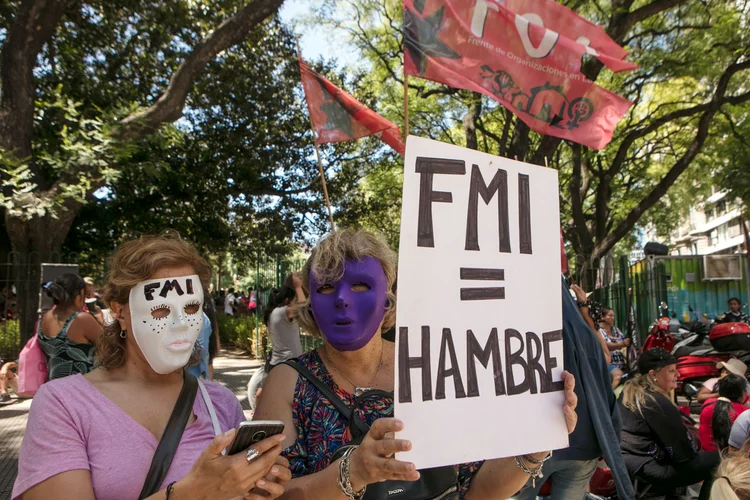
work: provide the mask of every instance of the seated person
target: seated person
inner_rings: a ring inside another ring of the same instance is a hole
[[[732,425],[728,442],[731,450],[736,451],[744,447],[750,436],[750,411],[744,412],[738,416]]]
[[[717,368],[720,369],[720,377],[708,379],[702,386],[696,397],[697,402],[704,403],[710,399],[714,399],[719,397],[717,385],[720,379],[731,373],[740,376],[745,377],[747,367],[743,362],[735,358],[733,358],[725,362],[721,362],[717,364]],[[748,394],[750,394],[750,383],[748,383]]]
[[[622,417],[621,448],[627,469],[631,476],[638,478],[669,493],[676,488],[704,481],[698,500],[708,500],[714,471],[720,462],[719,452],[697,452],[697,444],[683,422],[683,416],[669,397],[670,391],[676,388],[678,373],[676,367],[677,359],[663,348],[653,348],[641,354],[638,364],[640,374],[625,383],[618,402]]]
[[[739,415],[748,409],[743,405],[746,398],[747,384],[745,378],[734,374],[730,374],[719,381],[719,397],[715,399],[709,399],[703,406],[700,416],[700,423],[699,432],[702,451],[714,451],[718,449],[723,452],[727,448],[732,425]]]
[[[8,362],[3,364],[0,370],[0,404],[5,405],[13,402],[8,391],[9,387],[17,396],[18,392],[18,378],[15,372],[18,368],[18,362]]]
[[[717,470],[714,483],[711,490],[711,499],[722,500],[750,500],[750,458],[748,455],[748,450],[744,449],[742,453],[725,456]]]
[[[747,314],[744,314],[741,309],[741,304],[740,299],[732,297],[728,301],[729,311],[716,318],[716,323],[726,323],[739,322],[750,323],[750,319]]]

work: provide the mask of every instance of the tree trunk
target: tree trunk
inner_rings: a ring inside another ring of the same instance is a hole
[[[6,212],[5,223],[13,251],[17,252],[20,269],[18,286],[17,311],[20,322],[20,333],[22,346],[33,335],[35,326],[39,313],[39,299],[41,291],[41,263],[59,262],[61,248],[77,212],[72,210],[61,211],[56,219],[48,216],[24,219],[10,215]]]
[[[472,92],[470,96],[470,102],[469,109],[463,120],[463,126],[466,139],[466,147],[470,149],[478,150],[477,123],[481,115],[482,109],[482,102],[481,95]]]

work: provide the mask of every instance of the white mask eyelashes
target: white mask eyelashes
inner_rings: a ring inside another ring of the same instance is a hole
[[[185,366],[188,362],[203,325],[202,303],[204,298],[203,289],[198,275],[151,279],[139,283],[130,291],[129,300],[133,336],[152,369],[159,374],[168,374]]]

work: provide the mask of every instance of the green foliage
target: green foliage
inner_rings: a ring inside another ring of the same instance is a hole
[[[7,361],[13,361],[17,359],[22,347],[20,344],[20,335],[19,320],[9,320],[4,322],[0,326],[0,359]]]
[[[305,105],[298,91],[299,77],[293,37],[277,20],[258,28],[242,43],[222,53],[197,81],[186,114],[177,124],[166,127],[136,144],[117,163],[118,176],[97,199],[82,209],[65,244],[65,252],[83,256],[84,261],[94,266],[120,242],[143,233],[157,233],[167,229],[175,230],[192,241],[207,254],[231,254],[224,263],[236,262],[240,267],[229,266],[233,273],[244,274],[251,271],[258,250],[285,255],[292,250],[290,243],[294,235],[299,238],[316,233],[315,214],[322,212],[322,205],[315,192],[319,189]]]
[[[256,316],[244,316],[234,317],[218,312],[217,317],[219,332],[222,348],[232,348],[241,350],[261,358],[256,351]],[[268,343],[267,331],[265,325],[261,323],[258,327],[258,331],[260,340],[261,352],[265,352],[265,348]]]
[[[473,122],[479,150],[542,164],[546,161],[560,173],[561,224],[572,252],[588,258],[612,250],[617,240],[632,245],[644,228],[654,225],[660,234],[668,234],[678,220],[710,190],[712,181],[723,178],[724,185],[742,186],[747,178],[747,142],[739,139],[749,137],[747,100],[737,104],[726,103],[711,122],[708,138],[700,153],[663,197],[632,224],[629,217],[638,207],[650,205],[649,194],[686,153],[694,148],[700,111],[657,124],[671,113],[710,102],[722,72],[734,62],[743,61],[750,49],[750,37],[747,27],[747,1],[716,1],[709,7],[699,2],[685,2],[637,22],[624,37],[624,44],[640,67],[639,71],[615,74],[605,70],[598,73],[595,82],[635,102],[631,111],[617,128],[612,143],[600,152],[583,148],[577,157],[576,146],[562,140],[549,149],[543,136],[527,130],[514,116],[493,100],[414,78],[409,80],[410,129],[414,134],[464,146],[471,132],[466,126],[469,111],[479,104],[479,118]],[[325,0],[308,21],[347,35],[346,43],[357,49],[358,61],[351,68],[353,93],[363,100],[377,103],[375,109],[399,125],[403,123],[402,49],[401,45],[402,7],[399,1],[355,0],[347,2]],[[370,155],[368,164],[342,162],[342,173],[352,172],[345,198],[336,197],[337,218],[385,230],[395,247],[392,228],[398,228],[398,217],[393,208],[400,203],[400,190],[392,185],[402,166],[386,153]],[[616,16],[654,2],[630,6],[573,2],[564,2],[579,13],[606,28]],[[746,92],[747,70],[732,77],[725,95],[744,96]],[[627,228],[624,234],[602,248],[608,236],[621,226]],[[571,193],[575,171],[580,177],[579,196],[574,198]],[[574,220],[575,210],[583,213],[582,220]],[[362,144],[362,152],[369,151],[370,144]],[[381,203],[377,195],[389,197]],[[614,253],[626,251],[619,245]],[[729,174],[716,176],[719,169]]]

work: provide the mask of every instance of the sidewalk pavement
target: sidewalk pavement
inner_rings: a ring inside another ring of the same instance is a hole
[[[32,399],[22,399],[15,403],[0,407],[0,500],[10,499],[13,485],[17,472],[17,459],[27,421],[29,409],[31,405]],[[262,365],[260,361],[249,359],[245,354],[230,352],[223,352],[214,361],[214,375],[216,381],[223,384],[236,394],[242,405],[246,418],[249,418],[250,410],[246,390],[246,385],[255,370]]]

